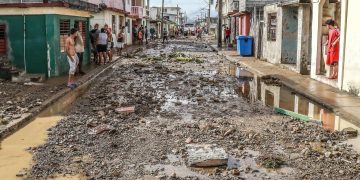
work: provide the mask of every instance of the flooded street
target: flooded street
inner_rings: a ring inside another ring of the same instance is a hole
[[[153,180],[174,179],[184,180],[207,179],[221,180],[226,179],[357,179],[360,175],[360,160],[358,139],[349,139],[350,135],[346,128],[360,129],[350,121],[344,119],[320,105],[294,92],[275,78],[260,78],[243,68],[229,62],[217,54],[205,43],[187,40],[177,40],[165,45],[153,43],[136,54],[128,55],[113,64],[109,72],[96,79],[94,83],[77,89],[53,105],[27,126],[1,142],[0,159],[0,179],[125,179]],[[276,113],[275,109],[283,114]]]

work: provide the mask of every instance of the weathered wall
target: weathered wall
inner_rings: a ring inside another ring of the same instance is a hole
[[[309,75],[310,73],[310,68],[308,68],[311,62],[311,55],[310,57],[311,51],[311,30],[310,32],[311,26],[311,9],[310,5],[301,5],[299,8],[299,13],[298,18],[299,16],[298,27],[298,32],[297,53],[297,72],[299,72],[303,75]]]
[[[264,22],[265,24],[264,29],[262,54],[262,58],[267,60],[269,62],[275,64],[279,64],[281,60],[281,49],[282,45],[281,41],[282,37],[282,21],[281,23],[282,16],[282,12],[281,8],[277,7],[277,5],[268,5],[264,7]],[[268,40],[267,32],[268,30],[268,15],[271,13],[277,13],[277,22],[276,37],[276,41],[274,41]]]
[[[288,64],[296,64],[297,56],[297,39],[298,33],[297,35],[298,29],[298,7],[283,7],[282,10],[282,46],[281,59],[281,63]]]
[[[343,86],[344,90],[360,95],[360,77],[359,79],[360,71],[360,59],[359,61],[360,53],[359,47],[360,37],[359,30],[358,17],[360,17],[360,13],[359,9],[360,5],[360,1],[356,0],[348,0],[347,24],[346,31],[346,35],[344,53],[344,68]]]
[[[26,70],[27,73],[34,73],[45,74],[50,77],[66,74],[68,70],[68,65],[66,57],[66,54],[60,51],[59,23],[60,19],[69,19],[71,23],[69,27],[74,27],[75,20],[82,20],[88,23],[88,18],[81,17],[67,16],[52,15],[28,15],[24,16],[20,15],[10,15],[0,16],[0,22],[7,24],[8,40],[8,57],[14,65],[18,68]],[[84,62],[85,64],[89,62],[90,55],[89,44],[85,47]],[[89,42],[89,36],[87,33],[87,42]],[[86,32],[88,32],[87,28]]]

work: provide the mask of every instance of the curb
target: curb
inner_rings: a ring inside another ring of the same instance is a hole
[[[7,137],[15,132],[29,123],[44,110],[55,103],[58,100],[73,91],[68,88],[67,88],[60,91],[43,102],[41,106],[32,109],[33,112],[24,114],[21,118],[11,121],[6,127],[6,128],[0,131],[0,142]],[[115,60],[110,64],[109,64],[103,68],[101,68],[101,66],[94,69],[92,73],[90,70],[90,73],[78,79],[78,81],[80,85],[77,89],[82,89],[86,88],[92,84],[98,77],[106,73],[120,58],[119,58]]]

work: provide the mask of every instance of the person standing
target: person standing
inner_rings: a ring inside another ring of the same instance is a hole
[[[151,40],[155,40],[155,34],[156,32],[154,27],[151,27],[150,30],[150,36],[151,34],[150,38]]]
[[[99,28],[99,24],[95,24],[94,27],[95,28],[90,31],[90,36],[91,46],[94,58],[94,62],[97,64],[99,64],[99,59],[97,49],[97,39],[100,32],[101,31],[97,28]]]
[[[337,79],[338,77],[338,71],[339,53],[340,47],[339,42],[340,38],[340,34],[339,30],[335,27],[335,21],[331,19],[326,21],[326,24],[329,30],[329,34],[327,44],[327,57],[326,64],[330,66],[331,75],[330,75],[329,79]]]
[[[82,69],[83,55],[85,47],[84,49],[84,43],[81,32],[77,31],[76,37],[75,40],[75,50],[79,60],[78,65],[78,71],[80,75],[84,75],[85,74]]]
[[[99,54],[99,60],[100,64],[104,64],[106,63],[106,59],[107,43],[107,35],[104,28],[102,28],[98,36],[97,43],[97,50]]]
[[[229,27],[226,27],[225,32],[225,37],[226,45],[228,46],[230,43],[230,39],[231,31]]]
[[[114,47],[113,36],[112,29],[110,28],[108,28],[107,32],[106,30],[107,38],[107,49],[106,53],[108,57],[109,61],[108,60],[109,64],[112,60],[112,56],[113,58],[112,52]]]
[[[146,44],[148,44],[148,37],[149,33],[148,35],[149,32],[147,26],[145,26],[144,32]]]
[[[67,86],[68,87],[72,89],[76,88],[77,86],[77,84],[75,82],[75,74],[78,63],[78,57],[75,50],[75,39],[77,35],[77,29],[73,28],[70,30],[70,34],[69,36],[66,40],[65,44],[65,48],[67,56],[67,59],[70,67],[69,70],[69,74]]]
[[[141,27],[140,27],[138,31],[138,35],[139,45],[143,45],[143,31]]]
[[[163,33],[163,44],[164,44],[166,40],[168,43],[168,33],[166,29],[167,28],[164,28]]]
[[[116,48],[117,46],[117,52],[118,56],[121,56],[122,50],[124,47],[124,38],[125,40],[124,32],[124,28],[126,27],[122,27],[120,31],[117,36],[117,43]]]

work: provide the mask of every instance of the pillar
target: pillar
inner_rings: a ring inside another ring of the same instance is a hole
[[[298,17],[298,26],[297,57],[297,63],[296,68],[299,73],[303,75],[309,75],[308,64],[310,64],[310,48],[309,50],[310,44],[310,32],[310,23],[311,19],[310,14],[311,14],[310,5],[301,5],[299,6]]]

